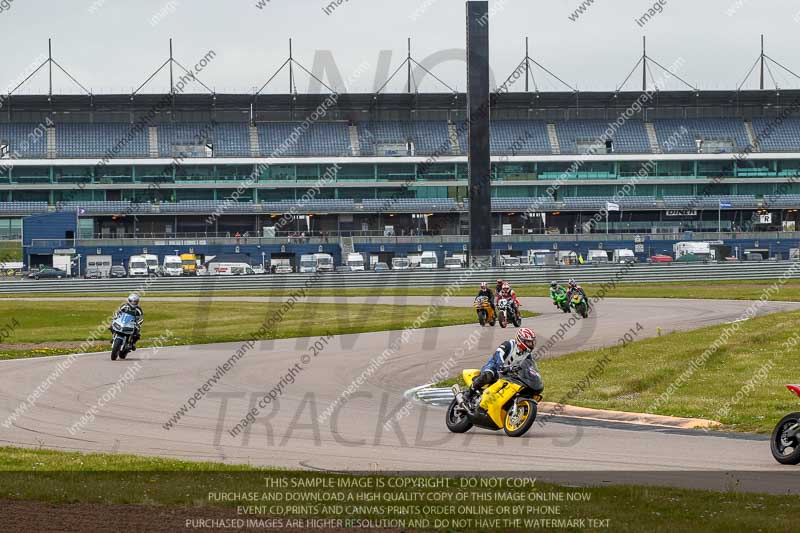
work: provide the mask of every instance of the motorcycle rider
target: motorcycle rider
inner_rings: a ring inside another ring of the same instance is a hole
[[[519,317],[519,308],[521,304],[517,298],[515,291],[511,288],[510,284],[506,282],[507,283],[503,283],[501,290],[497,293],[497,299],[498,303],[501,299],[505,299],[509,300],[509,302],[515,315],[515,316]]]
[[[504,281],[503,279],[498,279],[496,283],[496,286],[495,293],[498,294],[501,292]]]
[[[585,292],[581,286],[577,284],[576,280],[572,277],[568,282],[568,287],[567,291],[568,295],[570,298],[573,292],[579,292],[588,302],[588,298]]]
[[[477,298],[482,296],[487,297],[493,311],[496,314],[494,295],[492,291],[488,286],[487,282],[481,282],[479,291],[476,297]]]
[[[136,342],[140,339],[141,327],[144,317],[143,311],[140,305],[140,299],[139,295],[135,293],[131,293],[128,297],[125,303],[122,304],[115,315],[114,319],[122,313],[127,313],[132,315],[135,317],[136,325],[133,335],[131,337],[131,343],[130,347],[131,351],[136,351]]]
[[[481,372],[473,381],[470,387],[465,392],[465,399],[469,401],[480,393],[482,387],[490,385],[497,381],[501,373],[505,373],[525,360],[531,357],[536,344],[536,334],[531,328],[520,328],[515,337],[500,344],[487,363],[481,368]]]
[[[553,302],[554,306],[558,306],[556,299],[557,294],[561,292],[564,289],[556,280],[550,282],[550,296]]]

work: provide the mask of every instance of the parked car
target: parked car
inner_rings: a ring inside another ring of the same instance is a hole
[[[350,272],[352,271],[350,266],[344,265],[339,265],[341,266],[337,266],[335,270],[337,272]]]
[[[59,269],[46,267],[34,272],[30,273],[27,278],[37,279],[35,280],[44,279],[62,279],[67,277],[67,273],[64,271]]]
[[[120,265],[115,265],[111,267],[109,276],[112,278],[123,278],[127,277],[127,272],[124,266]]]
[[[674,260],[671,256],[660,254],[656,254],[651,257],[650,260],[653,263],[670,263]]]
[[[87,279],[102,279],[102,273],[99,269],[95,268],[87,268],[86,273],[85,271],[84,278]]]
[[[288,265],[277,265],[275,269],[275,273],[278,274],[284,274],[291,273],[294,271],[293,270],[292,266]]]
[[[384,262],[379,262],[374,265],[373,270],[376,272],[381,272],[388,271],[390,270],[388,264]]]

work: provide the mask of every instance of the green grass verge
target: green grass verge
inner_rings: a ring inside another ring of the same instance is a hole
[[[776,421],[788,412],[797,410],[797,399],[785,389],[785,384],[797,382],[797,347],[800,343],[800,336],[796,332],[800,311],[771,314],[739,323],[740,327],[714,350],[712,346],[731,325],[721,325],[658,336],[609,348],[581,352],[541,361],[540,368],[546,385],[545,400],[584,407],[708,419],[721,421],[725,430],[764,433],[771,432]],[[444,387],[463,382],[458,376],[438,384]],[[637,337],[636,325],[632,325],[631,339]]]
[[[689,281],[653,283],[620,283],[614,288],[605,288],[605,297],[630,298],[674,298],[752,300],[758,299],[766,289],[777,283],[777,280],[737,280],[733,281]],[[146,296],[171,296],[212,298],[216,296],[255,296],[260,297],[279,296],[288,296],[290,290],[249,290],[245,291],[227,291],[174,293],[153,291]],[[447,289],[443,287],[404,287],[400,288],[384,287],[369,290],[369,296],[441,296]],[[365,293],[363,288],[345,288],[338,289],[308,289],[309,296],[334,296],[363,297]],[[777,301],[800,301],[800,282],[791,281],[782,285],[778,293],[772,295],[771,299]],[[521,284],[513,286],[520,297],[548,297],[549,289],[547,284]],[[0,298],[64,297],[64,293],[26,293],[17,295],[0,295]],[[450,293],[454,296],[474,296],[477,292],[477,287],[465,287]],[[76,296],[94,297],[120,297],[120,293],[84,293]],[[601,284],[583,284],[590,296],[600,291]],[[514,284],[513,274],[506,278]]]
[[[378,519],[388,517],[387,507],[394,506],[390,516],[407,519],[425,517],[429,519],[456,518],[474,520],[556,518],[609,520],[604,530],[625,532],[646,531],[789,531],[796,528],[798,496],[761,495],[651,487],[615,486],[591,487],[566,487],[535,481],[532,486],[495,489],[461,487],[460,478],[451,478],[447,487],[403,489],[390,486],[395,478],[378,474],[358,477],[358,481],[376,488],[343,488],[344,483],[353,482],[353,476],[192,462],[126,455],[84,454],[0,447],[0,498],[58,503],[131,504],[235,511],[238,505],[284,504],[284,517],[312,517]],[[343,503],[343,512],[319,503],[311,513],[309,500],[268,502],[221,501],[210,494],[247,492],[262,494],[310,494],[321,499],[324,494],[379,494],[382,498],[402,494],[464,494],[470,495],[508,494],[527,499],[531,493],[554,494],[581,494],[583,501],[552,503],[511,503],[499,500],[475,502],[471,499],[461,503],[473,506],[469,512],[449,512],[446,506],[458,504],[399,501],[395,503],[354,501]],[[536,512],[514,510],[515,505],[537,507],[558,505],[560,514],[537,516]],[[323,480],[334,488],[296,488],[292,486],[299,480]],[[494,530],[489,527],[450,527],[449,530]],[[370,505],[383,507],[385,514],[379,515],[367,510]],[[428,513],[423,515],[417,509],[428,505]],[[291,486],[278,488],[278,479]],[[360,507],[359,511],[347,511],[346,506]],[[579,531],[579,527],[566,527],[564,531]],[[544,531],[553,527],[538,526]]]
[[[279,321],[272,318],[282,304],[215,302],[196,301],[192,302],[158,302],[146,307],[141,347],[148,347],[167,331],[172,333],[163,344],[170,345],[201,344],[250,340],[265,322],[274,326],[264,338],[270,339],[358,333],[402,329],[412,325],[428,306],[408,306],[308,303],[296,303]],[[0,359],[9,359],[73,353],[102,323],[106,322],[118,306],[119,301],[96,301],[84,305],[77,299],[67,304],[58,302],[12,301],[3,303],[3,318],[0,322],[0,328],[7,323],[16,324],[0,345]],[[467,307],[439,307],[421,327],[429,328],[476,322],[474,309]],[[110,334],[103,333],[88,351],[107,351]]]

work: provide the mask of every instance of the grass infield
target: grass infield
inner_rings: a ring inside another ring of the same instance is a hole
[[[542,482],[524,473],[518,483],[504,482],[502,478],[474,478],[474,488],[461,477],[427,476],[404,478],[375,474],[357,476],[249,467],[114,454],[88,454],[0,447],[0,500],[11,501],[40,501],[59,505],[89,503],[95,506],[126,504],[157,514],[162,507],[187,509],[189,515],[243,518],[273,517],[334,518],[366,521],[404,520],[405,526],[391,530],[423,529],[428,530],[488,531],[502,528],[504,520],[516,520],[520,529],[554,530],[544,519],[570,520],[573,526],[557,527],[567,532],[590,529],[588,520],[603,530],[624,532],[655,531],[790,531],[796,527],[798,497],[631,486],[567,487]],[[436,529],[434,520],[450,520],[450,527]],[[47,508],[57,520],[59,506]],[[413,527],[427,518],[429,527]],[[230,496],[251,494],[246,501]],[[452,520],[470,521],[459,527]]]
[[[649,283],[623,283],[624,279],[614,287],[604,286],[600,284],[581,284],[590,296],[600,291],[602,286],[605,290],[605,297],[626,298],[667,298],[756,300],[769,288],[776,283],[780,285],[780,291],[772,294],[770,299],[776,301],[800,301],[800,281],[788,281],[782,285],[776,280],[692,281]],[[454,290],[443,287],[388,287],[369,289],[369,296],[440,296],[446,291],[453,296],[476,296],[478,288],[479,287],[464,287]],[[182,292],[148,292],[146,296],[174,296],[208,298],[216,296],[271,296],[280,297],[289,296],[290,290],[260,290],[255,289],[243,291]],[[347,277],[342,277],[343,286],[339,289],[307,289],[308,296],[330,296],[361,297],[365,296],[364,288],[347,288]],[[513,272],[506,279],[511,282],[519,297],[548,297],[550,287],[546,284],[514,284]],[[0,295],[0,299],[9,298],[64,297],[64,293],[24,293],[26,294]],[[91,296],[123,297],[128,293],[82,293],[74,297]],[[494,280],[485,280],[493,285]],[[558,282],[566,283],[565,278]]]
[[[145,319],[140,347],[148,347],[167,331],[173,333],[161,343],[167,345],[202,344],[251,340],[264,323],[275,324],[264,339],[273,339],[361,333],[404,329],[413,325],[429,306],[408,306],[314,303],[296,303],[277,320],[273,316],[281,307],[282,303],[222,302],[195,301],[191,302],[159,302],[145,307]],[[0,346],[0,360],[73,353],[87,347],[84,343],[101,324],[106,323],[119,305],[119,301],[93,301],[84,305],[77,299],[73,302],[10,301],[2,304],[3,312],[0,322],[0,331],[5,331]],[[437,307],[428,320],[420,324],[424,329],[477,322],[474,310],[470,307]],[[109,350],[110,332],[102,332],[86,351]],[[524,316],[536,316],[529,312]]]

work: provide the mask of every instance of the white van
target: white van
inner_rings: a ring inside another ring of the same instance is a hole
[[[629,249],[615,249],[613,252],[613,263],[635,263],[635,256],[633,251]]]
[[[153,254],[144,254],[141,256],[145,259],[146,265],[147,263],[148,274],[157,274],[159,269],[159,265],[158,256]]]
[[[168,255],[164,257],[162,268],[162,275],[171,277],[178,276],[182,276],[184,272],[183,267],[182,261],[180,256],[172,255],[173,256]]]
[[[359,253],[349,253],[347,257],[347,265],[351,271],[365,271],[363,256]]]
[[[458,257],[452,256],[450,257],[446,257],[444,261],[444,269],[460,269],[464,267],[462,260]]]
[[[420,263],[419,268],[424,269],[437,269],[439,265],[438,264],[438,257],[436,252],[430,251],[423,251]]]
[[[141,255],[136,255],[130,257],[128,265],[128,277],[147,277],[149,272],[147,263],[145,257]]]
[[[208,263],[208,273],[211,275],[224,275],[228,276],[239,275],[254,275],[255,273],[251,265],[244,263],[227,263],[223,262],[217,263]]]
[[[604,250],[598,249],[593,250],[589,250],[587,257],[587,262],[594,264],[607,263],[609,262],[608,253]]]
[[[300,273],[315,273],[317,270],[317,262],[314,255],[301,255],[299,270]]]
[[[320,272],[333,272],[335,269],[333,258],[330,254],[324,253],[318,253],[313,255],[316,262],[316,270]]]
[[[397,257],[392,259],[392,270],[409,270],[411,267],[411,263],[409,259],[404,257]]]

